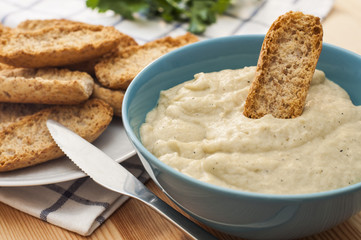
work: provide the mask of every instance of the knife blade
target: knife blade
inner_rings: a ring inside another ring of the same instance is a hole
[[[133,175],[127,170],[96,147],[69,129],[57,122],[49,119],[46,124],[53,139],[60,148],[76,165],[96,182],[105,187],[111,190],[139,200],[146,204],[155,210],[189,235],[195,239],[216,239],[215,237],[171,207],[160,199],[153,193]]]

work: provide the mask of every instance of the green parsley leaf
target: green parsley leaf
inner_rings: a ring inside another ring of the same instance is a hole
[[[104,12],[108,10],[111,10],[127,19],[134,19],[136,13],[148,19],[153,19],[159,17],[168,22],[188,22],[189,26],[188,30],[193,33],[200,34],[204,32],[208,26],[216,22],[218,15],[222,14],[227,10],[231,3],[231,0],[87,0],[86,3],[88,8],[96,9],[100,12]]]

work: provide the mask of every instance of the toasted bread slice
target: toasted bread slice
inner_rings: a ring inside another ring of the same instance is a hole
[[[91,76],[83,72],[72,71],[65,69],[48,68],[38,69],[14,68],[15,69],[0,70],[0,84],[1,88],[0,95],[0,102],[32,103],[51,104],[76,104],[84,101],[88,99],[92,93],[94,82]]]
[[[198,41],[197,37],[189,33],[175,38],[167,37],[144,44],[140,46],[132,46],[125,49],[117,54],[102,59],[95,67],[95,71],[97,78],[101,84],[105,87],[113,89],[121,89],[125,90],[133,79],[143,68],[156,59],[165,54],[175,49],[188,44]]]
[[[112,120],[112,108],[101,100],[97,99],[91,99],[84,103],[79,105],[56,106],[42,110],[32,115],[27,116],[9,125],[0,132],[0,172],[9,171],[30,166],[63,156],[63,152],[58,147],[52,138],[46,127],[46,120],[51,119],[57,121],[66,126],[90,142],[95,140],[106,128]]]
[[[70,27],[75,26],[79,26],[84,25],[82,26],[87,26],[91,25],[91,24],[65,19],[30,19],[19,23],[16,27],[15,29],[17,30],[26,31],[33,31],[40,30],[44,28],[52,28],[68,26]]]
[[[0,131],[1,131],[8,125],[20,119],[25,116],[33,114],[45,108],[49,107],[48,105],[38,104],[32,104],[12,103],[0,103]]]
[[[66,19],[46,19],[44,20],[26,20],[18,24],[15,30],[24,31],[35,31],[48,28],[64,27],[85,26],[85,27],[90,26],[95,26],[93,25],[82,22],[74,21]],[[100,58],[94,58],[89,60],[82,62],[69,65],[65,66],[67,68],[71,70],[81,71],[86,72],[91,75],[95,76],[94,68],[99,59]],[[136,41],[131,37],[123,33],[119,33],[120,40],[118,45],[113,49],[109,52],[117,52],[124,49],[125,47],[134,45],[138,45]]]
[[[90,27],[90,28],[94,27],[98,27],[102,28],[105,26],[99,25],[94,25],[82,22],[75,21],[66,19],[46,19],[42,20],[26,20],[18,24],[18,26],[13,30],[26,31],[36,31],[44,29],[50,29],[60,27],[75,27],[84,26],[85,28]],[[111,52],[115,52],[123,50],[123,48],[128,47],[126,46],[138,45],[136,41],[130,36],[119,32],[119,42],[118,46],[114,49],[111,50]]]
[[[98,58],[96,58],[83,62],[75,64],[64,66],[70,70],[74,70],[86,72],[91,75],[95,77],[95,65],[104,57],[108,57],[113,56],[118,54],[118,52],[122,51],[126,48],[130,46],[134,46],[138,45],[136,41],[131,37],[125,34],[121,34],[120,41],[114,50]]]
[[[94,83],[94,88],[92,96],[94,98],[98,98],[103,100],[109,104],[113,109],[114,115],[120,117],[121,117],[122,104],[124,96],[124,91],[122,90],[118,90],[108,89],[103,87],[96,83],[95,85]]]
[[[4,34],[8,32],[12,31],[12,28],[5,26],[0,23],[0,35]]]
[[[19,67],[35,68],[68,65],[82,62],[99,57],[113,50],[118,45],[121,40],[122,34],[113,27],[107,27],[91,25],[90,24],[73,24],[49,28],[44,28],[34,31],[6,31],[0,35],[0,62]]]
[[[13,66],[2,63],[0,63],[0,70],[9,69],[13,69],[14,67]]]
[[[267,114],[271,114],[277,118],[294,118],[302,114],[307,94],[322,48],[323,29],[319,18],[311,15],[306,15],[300,12],[293,12],[291,11],[279,17],[272,25],[266,35],[263,43],[256,70],[255,79],[250,88],[246,101],[244,109],[244,115],[251,118],[260,118]]]

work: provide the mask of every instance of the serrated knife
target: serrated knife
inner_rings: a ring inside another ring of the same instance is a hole
[[[153,193],[133,175],[123,167],[99,149],[78,135],[56,121],[51,120],[47,120],[47,127],[53,139],[60,148],[80,169],[88,175],[96,182],[106,188],[130,197],[137,199],[146,204],[155,210],[189,235],[195,239],[202,239],[211,240],[216,238],[208,232],[184,216],[164,202]]]

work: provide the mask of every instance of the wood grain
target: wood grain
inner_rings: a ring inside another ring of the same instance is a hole
[[[184,240],[189,239],[187,236],[152,210],[132,198],[120,208],[100,227],[90,237],[84,237],[44,222],[36,218],[23,213],[4,204],[0,203],[0,240],[78,240],[88,239],[91,240],[123,240],[136,240],[140,239],[155,240],[162,240],[177,239]],[[324,32],[324,42],[331,43],[355,52],[361,55],[361,0],[336,0],[334,8],[323,22]],[[304,240],[352,240],[361,239],[361,212],[343,223],[325,232],[302,239]],[[152,181],[148,181],[147,186],[165,201],[175,207],[156,186]],[[223,234],[212,229],[204,227],[220,239],[225,240],[235,240],[240,238],[238,238]]]

